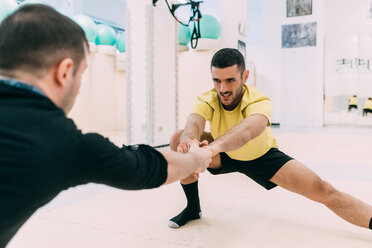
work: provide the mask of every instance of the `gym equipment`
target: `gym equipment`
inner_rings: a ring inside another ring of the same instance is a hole
[[[202,17],[202,15],[199,8],[200,4],[204,2],[202,1],[187,0],[182,3],[172,4],[172,6],[171,7],[168,1],[169,0],[165,0],[167,6],[172,15],[176,21],[182,25],[187,26],[192,22],[193,22],[193,26],[190,37],[191,45],[191,46],[194,50],[196,48],[198,43],[198,39],[201,38],[200,33],[200,20]],[[179,20],[175,14],[175,11],[179,8],[183,6],[188,6],[186,5],[190,5],[191,16],[190,16],[189,20],[185,23]],[[153,6],[156,6],[157,0],[153,0]]]
[[[191,33],[189,28],[185,26],[178,23],[178,42],[180,45],[184,45],[187,46],[190,41]]]
[[[201,19],[200,20],[200,36],[201,38],[218,39],[220,35],[221,31],[221,26],[219,22],[214,16],[208,15],[203,15]]]
[[[95,42],[96,38],[98,34],[97,26],[93,20],[89,17],[85,15],[80,14],[73,17],[73,20],[78,24],[79,24],[84,31],[87,39],[90,42]]]
[[[115,45],[116,41],[116,34],[113,28],[107,25],[103,24],[98,24],[97,27],[98,34],[95,40],[96,45],[108,45],[112,46]]]
[[[120,51],[118,52],[124,53],[126,51],[125,42],[125,32],[123,32],[119,34],[116,45],[118,50]]]

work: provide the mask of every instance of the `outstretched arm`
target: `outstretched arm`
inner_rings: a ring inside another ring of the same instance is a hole
[[[254,114],[247,117],[240,123],[232,128],[223,135],[218,138],[212,143],[207,147],[213,152],[213,156],[219,153],[233,151],[239,148],[251,140],[258,136],[264,131],[268,124],[268,120],[266,116],[262,114]]]
[[[199,147],[199,141],[194,141],[190,143],[190,152],[186,154],[179,153],[165,149],[157,150],[147,145],[124,146],[120,148],[115,145],[107,139],[98,134],[83,134],[79,131],[76,135],[80,142],[77,146],[75,154],[80,154],[71,163],[67,163],[73,174],[72,184],[75,185],[91,182],[106,184],[117,188],[133,190],[154,188],[166,184],[180,180],[194,173],[199,173],[204,171],[210,163],[212,158],[212,152],[204,147]]]

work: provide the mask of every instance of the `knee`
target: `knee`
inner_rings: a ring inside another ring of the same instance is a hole
[[[179,130],[177,130],[171,137],[170,142],[170,146],[171,150],[176,151],[177,149],[178,144],[179,146],[180,141],[180,137],[183,131],[183,129]]]
[[[338,192],[332,185],[327,182],[323,180],[319,179],[315,184],[315,189],[314,200],[321,203],[325,205],[329,205],[336,200],[335,196],[337,196],[337,192]]]

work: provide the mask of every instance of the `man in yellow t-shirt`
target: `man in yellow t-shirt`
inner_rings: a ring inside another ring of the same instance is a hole
[[[304,165],[279,150],[275,139],[270,128],[271,104],[270,100],[254,87],[245,85],[249,75],[249,71],[245,69],[245,63],[242,54],[236,49],[225,48],[218,51],[213,57],[211,63],[211,71],[214,88],[198,97],[192,111],[189,116],[184,130],[177,131],[171,138],[171,149],[184,153],[188,152],[190,142],[200,141],[200,146],[206,146],[214,155],[208,169],[213,175],[234,172],[239,172],[246,175],[268,190],[278,185],[286,189],[323,204],[345,220],[356,225],[372,229],[372,207],[353,197],[337,190]],[[201,218],[201,212],[198,191],[198,175],[194,174],[180,181],[187,199],[187,206],[181,213],[170,220],[168,225],[172,228],[177,228],[192,220]],[[210,133],[204,132],[206,120],[210,122]]]
[[[365,102],[363,109],[363,116],[368,115],[370,113],[372,113],[372,99],[370,96]]]
[[[357,109],[358,105],[358,99],[357,95],[352,95],[354,96],[349,97],[348,102],[348,109],[349,113],[352,109]]]

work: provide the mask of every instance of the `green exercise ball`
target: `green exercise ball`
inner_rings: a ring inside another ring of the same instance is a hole
[[[0,24],[9,14],[13,13],[13,11],[17,9],[18,5],[16,1],[14,0],[0,0]]]
[[[221,27],[219,22],[214,16],[208,15],[203,15],[201,19],[200,20],[200,32],[201,38],[218,39],[220,35],[221,31]]]
[[[103,24],[98,24],[97,27],[98,34],[95,40],[95,43],[98,45],[111,45],[111,46],[115,45],[116,41],[116,34],[113,28],[107,25]]]
[[[120,51],[118,52],[124,53],[126,51],[125,44],[126,46],[125,41],[125,32],[122,32],[118,37],[116,45],[118,50]]]
[[[186,45],[190,42],[190,38],[191,34],[190,29],[188,27],[178,23],[178,41],[180,45]]]
[[[43,4],[47,5],[46,2],[37,0],[27,0],[19,4],[20,7],[27,4]]]
[[[89,17],[85,15],[81,15],[81,14],[73,17],[73,19],[76,23],[80,25],[80,27],[84,30],[86,37],[89,42],[95,42],[97,35],[98,35],[97,26],[93,20]]]

